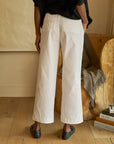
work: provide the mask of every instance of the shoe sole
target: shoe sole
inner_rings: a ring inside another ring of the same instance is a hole
[[[62,139],[67,140],[75,131],[75,130],[74,126],[71,126],[70,124],[71,131],[69,132],[64,131],[64,130],[63,128]]]
[[[34,138],[40,138],[41,136],[41,128],[38,130],[33,130],[33,128],[34,124],[33,123],[30,127],[30,132]]]

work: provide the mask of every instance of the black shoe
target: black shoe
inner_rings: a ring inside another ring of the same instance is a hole
[[[30,131],[33,137],[36,138],[40,138],[41,136],[41,128],[38,130],[33,130],[33,128],[34,124],[33,123],[30,127]]]
[[[70,124],[71,131],[70,132],[66,132],[63,128],[62,139],[67,140],[75,131],[75,130],[74,126],[71,126]]]

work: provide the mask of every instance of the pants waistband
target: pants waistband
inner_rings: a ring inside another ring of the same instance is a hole
[[[46,13],[45,17],[48,18],[52,18],[49,20],[54,19],[59,19],[57,20],[62,19],[67,22],[67,21],[71,21],[73,23],[83,22],[82,21],[81,19],[73,19],[65,17],[59,14],[54,14]]]

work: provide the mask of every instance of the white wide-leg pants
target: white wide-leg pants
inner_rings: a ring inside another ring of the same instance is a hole
[[[47,13],[44,18],[44,22],[41,33],[40,50],[39,59],[39,63],[37,73],[37,78],[34,107],[32,119],[41,123],[53,123],[54,121],[54,106],[55,102],[56,82],[57,70],[59,54],[59,48],[61,48],[63,57],[62,82],[62,92],[61,113],[61,122],[65,123],[74,124],[78,124],[83,122],[83,111],[82,107],[81,86],[81,72],[82,56],[83,50],[84,36],[84,32],[82,22],[82,20],[75,20],[67,18],[57,14],[52,15],[52,14]]]

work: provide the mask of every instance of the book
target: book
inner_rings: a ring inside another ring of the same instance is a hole
[[[98,116],[96,118],[97,122],[98,121],[109,124],[114,126],[114,122],[109,120],[103,119]]]
[[[114,117],[112,117],[112,116],[101,113],[100,112],[100,116],[99,114],[100,118],[112,121],[113,123],[114,121]]]
[[[108,124],[95,120],[94,122],[94,126],[100,128],[111,131],[112,132],[114,132],[114,126],[113,126],[109,124]]]

